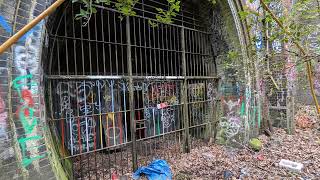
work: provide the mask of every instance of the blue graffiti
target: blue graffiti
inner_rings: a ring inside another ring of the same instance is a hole
[[[11,33],[12,31],[12,29],[6,21],[1,15],[0,18],[0,24],[1,26],[6,32]]]
[[[255,42],[257,50],[261,50],[263,46],[263,40],[261,32],[259,32],[258,34],[257,32],[256,39],[256,44]]]
[[[12,33],[13,31],[12,27],[10,26],[2,16],[0,16],[0,26],[8,33]],[[37,26],[36,26],[30,30],[23,36],[19,39],[19,42],[21,42],[25,41],[26,38],[35,31],[35,29],[42,26],[43,22],[41,22],[43,21],[39,22]]]

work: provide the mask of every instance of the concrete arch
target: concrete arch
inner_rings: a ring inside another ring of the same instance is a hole
[[[10,49],[0,56],[0,143],[0,179],[22,178],[27,179],[68,179],[68,174],[60,162],[60,158],[46,120],[46,113],[45,104],[43,74],[42,64],[47,62],[41,60],[46,56],[46,52],[42,52],[42,47],[46,45],[46,22],[41,22],[23,37]],[[2,0],[0,3],[0,42],[2,43],[43,11],[53,2],[50,0]],[[237,12],[241,7],[242,2],[239,0],[218,0],[218,4],[223,10],[223,20],[227,24],[225,37],[229,38],[225,40],[231,47],[236,48],[241,47],[241,52],[246,54],[246,50],[243,45],[246,44],[246,34],[242,24],[237,16]]]

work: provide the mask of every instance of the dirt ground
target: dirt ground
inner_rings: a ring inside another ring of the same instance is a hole
[[[260,135],[258,138],[262,141],[263,145],[262,149],[258,152],[253,151],[249,147],[239,144],[240,148],[228,147],[230,146],[213,144],[209,145],[203,142],[194,142],[190,153],[181,153],[180,145],[168,144],[165,148],[153,149],[152,151],[158,155],[152,155],[146,156],[138,155],[138,162],[143,162],[139,165],[146,165],[151,162],[150,157],[160,159],[166,159],[173,173],[173,179],[178,180],[200,180],[223,179],[273,179],[271,180],[283,179],[320,180],[320,128],[309,128],[305,129],[297,128],[293,135],[289,135],[282,129],[275,128],[272,136]],[[91,175],[84,175],[82,179],[131,179],[132,173],[130,170],[132,166],[130,153],[123,153],[129,155],[118,163],[112,162],[109,164],[114,164],[113,167],[106,166],[110,160],[105,160],[107,155],[99,153],[96,159],[97,168],[91,169]],[[281,159],[285,159],[304,164],[303,172],[297,173],[278,166]],[[110,173],[117,171],[119,175],[113,177]],[[88,165],[87,161],[83,161],[82,166],[83,167]],[[111,157],[120,157],[120,154],[112,154]],[[93,164],[93,159],[87,159]],[[127,168],[123,168],[125,164]],[[142,177],[143,180],[147,178]]]
[[[240,149],[217,145],[204,146],[193,149],[190,154],[182,154],[179,159],[170,159],[168,162],[172,169],[174,175],[174,179],[180,180],[185,179],[196,179],[200,180],[213,179],[305,179],[320,179],[320,131],[315,128],[313,129],[296,129],[294,135],[289,135],[282,129],[275,129],[274,134],[270,137],[263,135],[259,136],[259,138],[263,143],[263,147],[261,151],[255,152],[244,146]],[[285,159],[302,163],[304,167],[301,173],[296,173],[283,168],[279,167],[279,163],[281,159]]]

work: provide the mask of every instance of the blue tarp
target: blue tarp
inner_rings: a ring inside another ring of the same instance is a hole
[[[168,164],[165,160],[155,160],[148,165],[150,166],[144,167],[140,167],[133,175],[133,179],[137,180],[137,178],[138,180],[143,173],[148,179],[149,180],[170,180],[172,179],[172,175],[171,170]]]

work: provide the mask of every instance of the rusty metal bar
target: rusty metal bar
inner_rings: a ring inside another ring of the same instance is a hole
[[[98,79],[128,79],[131,77],[129,76],[111,76],[83,75],[47,75],[46,78],[49,79],[71,80],[76,80],[89,79],[93,80]],[[134,79],[138,79],[141,80],[145,79],[146,80],[182,80],[186,78],[187,79],[200,79],[207,80],[220,79],[220,77],[212,76],[130,76]]]
[[[183,146],[184,152],[190,152],[189,135],[189,125],[188,106],[187,101],[188,103],[187,92],[188,87],[187,84],[187,80],[188,79],[184,78],[183,89],[182,102],[184,103],[183,110],[184,114],[183,112],[184,130],[185,128],[184,135],[184,148]],[[181,48],[183,53],[182,54],[182,63],[183,69],[182,67],[183,75],[185,77],[186,77],[187,73],[186,66],[187,68],[186,61],[186,55],[185,50],[186,52],[185,43],[185,29],[183,28],[181,28]]]
[[[131,54],[131,50],[130,27],[130,17],[126,17],[126,26],[127,46],[127,59],[128,73],[130,77],[129,80],[129,96],[130,120],[131,135],[132,145],[132,167],[134,172],[137,168],[137,161],[136,142],[136,126],[135,119],[134,100],[134,96],[133,91],[134,93],[133,86],[132,69]]]
[[[0,46],[0,54],[4,53],[4,51],[5,51],[15,43],[25,34],[35,26],[42,20],[52,13],[57,8],[66,0],[58,0],[54,3],[38,16],[30,22],[19,31]]]

